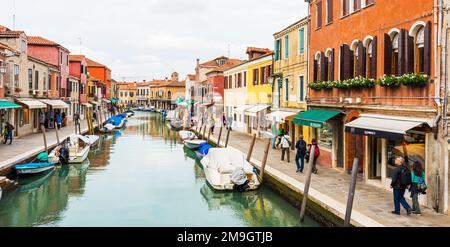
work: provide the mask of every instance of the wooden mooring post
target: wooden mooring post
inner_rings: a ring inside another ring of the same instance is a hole
[[[270,148],[271,142],[272,142],[271,138],[268,138],[267,141],[266,146],[264,152],[263,160],[262,160],[260,176],[260,181],[262,182],[264,177],[266,164],[267,164],[268,155]]]
[[[226,138],[225,147],[226,149],[228,146],[229,138],[231,129],[228,129]]]
[[[206,132],[207,125],[205,124],[203,129],[202,138],[202,139],[206,139],[206,134],[205,136]]]
[[[57,145],[59,146],[60,145],[60,141],[59,134],[58,126],[56,123],[55,130],[57,141]]]
[[[210,138],[212,130],[210,127],[208,131],[207,143],[211,142],[210,141]]]
[[[354,198],[355,190],[356,190],[357,176],[359,165],[359,159],[355,157],[353,164],[352,171],[352,175],[349,189],[348,198],[347,204],[345,217],[344,226],[348,227],[350,226],[351,216]]]
[[[217,147],[220,147],[220,142],[223,129],[223,128],[221,125],[219,132],[218,140],[217,143]]]
[[[46,136],[46,130],[44,125],[42,124],[41,123],[41,127],[43,135],[44,144],[45,148],[45,152],[49,153],[48,152],[48,148]]]
[[[306,181],[305,181],[303,197],[301,206],[300,215],[300,221],[303,222],[304,220],[305,215],[306,211],[306,206],[308,198],[309,191],[311,180],[313,169],[314,156],[315,150],[315,146],[313,145],[312,144],[310,152],[310,156],[308,165]]]
[[[256,133],[254,135],[250,146],[249,149],[247,156],[247,159],[246,159],[249,163],[250,161],[252,154],[256,139],[257,136]]]

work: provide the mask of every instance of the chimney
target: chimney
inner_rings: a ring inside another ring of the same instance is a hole
[[[171,76],[172,83],[173,82],[178,82],[179,80],[179,74],[177,72],[173,72]]]
[[[196,81],[198,81],[200,80],[199,76],[200,78],[199,72],[200,74],[199,70],[200,60],[198,57],[196,60],[197,64],[196,69]]]

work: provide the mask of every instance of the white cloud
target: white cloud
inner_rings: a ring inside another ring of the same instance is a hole
[[[32,1],[16,0],[16,9],[17,29],[25,30],[29,35],[39,35],[63,44],[74,53],[79,53],[80,47],[78,37],[82,38],[82,51],[91,58],[107,65],[113,70],[113,76],[121,80],[124,75],[133,80],[167,77],[175,69],[183,76],[194,71],[195,59],[199,57],[202,61],[228,54],[228,49],[232,57],[245,58],[245,47],[250,46],[267,47],[273,49],[273,33],[307,15],[306,3],[301,0],[188,0],[89,0],[67,1],[49,0]],[[3,2],[0,17],[0,25],[12,26],[12,1]]]

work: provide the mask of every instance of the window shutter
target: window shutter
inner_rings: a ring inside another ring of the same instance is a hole
[[[406,40],[405,38],[406,46],[405,44],[406,50],[405,48],[406,56],[406,66],[405,73],[413,73],[414,71],[414,37],[409,36],[409,35],[405,29],[406,33],[405,34]]]
[[[370,64],[371,68],[370,69],[371,73],[370,78],[375,79],[377,79],[377,36],[375,36],[372,41],[372,56]]]
[[[327,0],[327,23],[331,23],[333,20],[333,1],[335,0]]]
[[[355,72],[354,69],[355,69],[354,66],[354,52],[349,49],[348,50],[348,54],[349,54],[348,58],[349,58],[348,72],[347,77],[346,79],[350,79],[354,77]]]
[[[329,80],[332,81],[334,81],[334,66],[335,62],[334,47],[331,51],[330,57],[331,55],[330,61],[331,59],[330,63],[331,63],[330,67],[330,71],[328,72],[330,76],[329,75]]]
[[[400,76],[406,73],[406,60],[405,55],[406,57],[405,46],[405,41],[407,33],[405,32],[408,32],[404,29],[402,29],[399,34],[398,47],[399,47],[398,64],[398,75],[396,76]]]
[[[424,32],[424,74],[431,75],[431,21],[428,21],[425,27]]]
[[[356,11],[360,9],[361,9],[361,0],[353,0],[354,2],[354,10]]]
[[[313,68],[313,81],[316,82],[317,82],[318,77],[317,72],[318,74],[318,63],[316,59],[314,59]]]
[[[340,55],[339,68],[339,72],[340,76],[339,78],[340,80],[344,80],[345,76],[345,50],[344,45],[341,45],[340,48]]]
[[[327,79],[327,61],[323,52],[321,52],[320,55],[320,69],[321,67],[320,74],[320,81],[326,81]]]
[[[390,35],[388,34],[384,34],[384,74],[387,75],[392,75],[392,52],[393,47]]]
[[[366,77],[366,49],[361,41],[358,44],[358,68],[357,75],[364,77]]]
[[[322,26],[322,3],[321,1],[317,3],[317,23],[316,27],[319,28]]]

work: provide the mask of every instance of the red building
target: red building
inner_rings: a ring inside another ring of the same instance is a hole
[[[70,97],[70,94],[68,86],[69,76],[69,55],[70,51],[66,48],[55,42],[38,36],[28,36],[28,54],[51,65],[57,66],[59,69],[59,74],[53,79],[55,84],[56,84],[54,88],[59,92],[59,97],[61,98]]]
[[[80,80],[79,95],[79,102],[82,103],[87,103],[86,91],[87,85],[87,64],[86,57],[83,55],[71,55],[69,56],[70,64],[70,76],[76,77]]]

